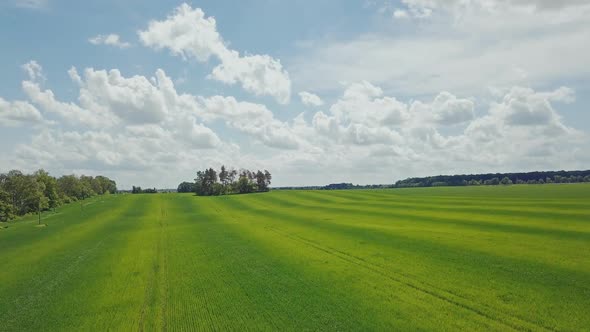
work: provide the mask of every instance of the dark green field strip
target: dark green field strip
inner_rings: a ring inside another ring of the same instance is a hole
[[[589,184],[585,183],[578,183],[574,184],[560,184],[538,185],[488,186],[447,187],[415,188],[403,188],[399,190],[401,194],[408,196],[423,197],[430,199],[453,199],[458,197],[484,200],[492,198],[502,201],[517,198],[524,198],[532,201],[537,200],[558,199],[560,198],[565,201],[578,200],[581,194],[587,195],[589,191]]]
[[[544,204],[535,205],[530,203],[520,202],[513,202],[512,204],[483,202],[476,203],[467,201],[457,202],[452,202],[438,201],[433,199],[425,201],[407,201],[402,197],[390,195],[388,200],[375,200],[351,201],[343,200],[341,196],[333,195],[331,198],[324,194],[318,194],[317,190],[316,192],[295,192],[288,196],[290,199],[294,197],[310,201],[316,204],[321,203],[342,206],[357,206],[363,208],[369,207],[386,208],[396,208],[400,209],[433,211],[470,213],[493,216],[498,215],[508,216],[512,219],[518,220],[523,218],[528,219],[540,217],[545,219],[550,218],[557,219],[563,222],[568,220],[579,221],[590,231],[590,211],[590,203],[582,204],[574,208],[570,206],[566,207],[550,207]]]
[[[305,191],[296,192],[321,196],[327,199],[340,198],[355,202],[385,202],[393,200],[411,203],[427,203],[437,202],[444,204],[467,206],[475,205],[476,206],[487,205],[500,207],[505,206],[524,206],[551,207],[569,209],[589,209],[590,203],[586,198],[590,195],[590,184],[572,184],[568,185],[550,185],[538,190],[539,186],[524,187],[528,191],[519,191],[518,195],[508,195],[513,187],[500,186],[492,188],[484,198],[479,195],[469,196],[450,195],[446,196],[428,194],[428,190],[441,190],[437,188],[433,189],[425,188],[413,189],[421,194],[408,194],[413,190],[407,189],[363,190]],[[565,199],[561,198],[563,190],[553,190],[556,188],[561,189],[565,188],[576,193],[575,197]],[[544,198],[530,198],[530,192],[542,192]],[[464,192],[472,188],[459,187],[454,189]],[[276,192],[276,194],[292,195],[287,191]],[[477,187],[477,190],[490,188]]]
[[[273,252],[283,251],[285,256],[282,260],[298,260],[306,273],[316,270],[323,274],[326,267],[321,260],[315,264],[309,264],[309,260],[317,260],[318,256],[327,255],[340,267],[337,273],[333,273],[328,282],[332,288],[344,288],[349,296],[354,295],[355,303],[367,305],[369,311],[377,311],[384,321],[383,326],[387,326],[388,317],[412,313],[422,313],[425,317],[405,316],[406,324],[418,324],[418,320],[433,330],[443,321],[447,328],[452,328],[454,324],[466,324],[462,328],[473,329],[476,324],[479,328],[505,330],[509,328],[519,329],[540,328],[537,324],[478,305],[474,303],[468,303],[464,298],[420,283],[398,274],[394,274],[355,256],[329,246],[321,241],[311,241],[297,235],[293,235],[292,228],[285,231],[278,230],[274,225],[261,227],[261,223],[271,222],[276,225],[276,219],[257,212],[253,214],[235,214],[240,221],[238,225],[252,237],[258,233],[259,242],[265,241]],[[396,328],[398,323],[390,321],[390,328]],[[344,240],[337,235],[333,238],[336,242]],[[233,209],[226,209],[225,211],[240,211]],[[464,321],[456,319],[461,316]],[[403,310],[398,314],[401,305]],[[255,225],[247,224],[254,221]],[[305,252],[308,256],[301,257]]]
[[[497,304],[507,312],[520,311],[522,317],[531,316],[536,317],[533,303],[551,303],[567,297],[570,301],[555,312],[550,308],[536,308],[546,326],[553,326],[558,315],[581,317],[590,304],[588,300],[588,274],[558,268],[540,263],[497,256],[475,251],[468,251],[443,245],[436,238],[428,240],[408,237],[408,234],[385,233],[381,230],[365,229],[326,222],[323,214],[313,216],[309,214],[289,215],[277,208],[261,209],[252,209],[256,202],[242,200],[231,202],[240,211],[249,211],[260,220],[266,220],[262,216],[268,216],[273,224],[283,226],[288,222],[290,228],[287,233],[305,232],[319,243],[333,243],[334,247],[353,244],[348,252],[359,252],[363,248],[375,248],[362,258],[375,261],[394,271],[413,271],[415,275],[425,280],[432,278],[433,273],[442,275],[441,285],[454,288],[456,292],[471,293],[471,299]],[[495,284],[504,286],[497,290],[488,288]],[[458,279],[456,283],[447,283],[454,278]],[[292,228],[292,224],[304,226]],[[484,295],[480,289],[487,289]],[[375,259],[374,253],[380,254]],[[359,241],[364,245],[358,246]]]
[[[254,240],[229,228],[213,204],[188,196],[182,200],[174,200],[172,211],[177,217],[177,225],[169,230],[177,245],[170,256],[170,267],[179,273],[171,276],[173,287],[170,294],[170,325],[183,330],[292,330],[329,328],[334,329],[367,328],[363,321],[344,316],[340,311],[331,312],[328,308],[337,306],[339,302],[324,294],[329,285],[317,286],[314,281],[302,278],[297,270],[283,263],[258,246]]]
[[[224,236],[223,229],[215,228],[212,222],[201,208],[194,208],[194,196],[178,196],[164,197],[168,202],[168,213],[174,216],[167,228],[171,245],[168,254],[168,268],[175,273],[169,274],[169,296],[167,302],[166,319],[168,330],[226,330],[232,326],[236,327],[243,324],[246,330],[248,322],[254,326],[270,327],[263,318],[264,312],[254,316],[249,304],[249,299],[240,286],[240,280],[231,275],[234,263],[243,263],[238,260],[241,255],[231,237]]]
[[[416,208],[431,209],[445,211],[465,211],[508,215],[512,217],[524,216],[529,217],[535,216],[565,218],[582,218],[588,225],[590,203],[585,201],[577,204],[566,204],[553,202],[546,202],[542,203],[534,202],[528,202],[517,199],[512,199],[508,202],[499,202],[494,200],[482,201],[479,202],[463,200],[459,201],[454,201],[431,199],[426,199],[418,200],[396,195],[391,193],[388,195],[381,195],[379,199],[365,199],[353,201],[352,198],[348,201],[342,199],[344,195],[334,192],[333,197],[327,198],[326,195],[318,195],[317,192],[299,192],[292,195],[293,196],[304,198],[318,202],[318,196],[322,203],[333,204],[349,204],[353,203],[360,206],[393,206],[403,208]]]
[[[206,218],[223,236],[215,242],[225,242],[229,236],[232,245],[224,245],[221,250],[232,249],[227,254],[238,258],[236,269],[242,272],[237,280],[251,280],[243,286],[252,296],[263,300],[254,302],[259,313],[268,312],[273,321],[281,321],[280,317],[289,317],[286,321],[289,325],[273,327],[282,330],[352,330],[433,329],[439,324],[442,317],[433,317],[425,308],[433,306],[433,296],[402,286],[394,280],[384,279],[382,275],[365,271],[333,254],[278,235],[275,231],[251,222],[265,216],[238,213],[238,209],[228,208],[221,200],[209,200],[206,204],[207,210],[214,212]],[[488,329],[506,330],[507,325],[487,318],[466,308],[460,307],[441,299],[434,298],[434,305],[449,315],[445,320],[449,328]],[[199,204],[202,210],[205,205]]]
[[[570,234],[558,231],[550,235],[548,231],[538,231],[533,228],[527,228],[528,232],[512,232],[503,225],[484,224],[485,227],[478,227],[468,220],[455,219],[444,217],[443,222],[437,217],[408,218],[403,214],[398,214],[397,211],[389,212],[381,211],[378,216],[363,210],[359,211],[335,209],[330,207],[320,206],[313,207],[307,206],[296,209],[279,208],[282,204],[281,199],[270,197],[264,197],[264,203],[276,203],[272,206],[264,205],[259,213],[264,213],[268,210],[279,211],[283,214],[290,214],[291,218],[297,219],[303,210],[326,214],[324,218],[315,219],[317,223],[332,223],[341,224],[354,228],[369,228],[378,232],[403,232],[415,237],[435,237],[435,242],[469,250],[475,248],[498,255],[536,261],[540,257],[544,258],[544,263],[575,271],[581,270],[590,273],[590,249],[587,240],[573,239]],[[248,208],[257,206],[255,201]]]
[[[316,203],[311,199],[302,198],[302,196],[287,197],[269,196],[265,200],[276,204],[277,208],[288,209],[296,212],[302,210],[329,211],[336,215],[361,215],[366,217],[363,222],[385,226],[391,226],[393,222],[399,227],[405,223],[412,222],[412,225],[421,224],[428,224],[424,226],[435,226],[446,225],[450,227],[458,227],[478,231],[497,232],[513,234],[536,235],[542,235],[547,237],[560,239],[567,238],[574,241],[585,243],[590,240],[590,232],[575,230],[564,229],[562,223],[571,225],[577,221],[560,221],[551,223],[551,219],[547,220],[531,218],[516,220],[509,219],[503,220],[491,214],[463,213],[440,213],[435,211],[423,210],[418,207],[410,209],[400,209],[394,206],[366,207],[359,205],[328,203]]]
[[[383,204],[392,203],[405,204],[413,206],[453,207],[507,209],[509,210],[530,209],[533,213],[539,209],[550,212],[579,213],[583,215],[587,215],[590,204],[586,199],[581,198],[576,200],[577,203],[573,203],[573,199],[565,200],[561,199],[557,196],[551,199],[540,201],[539,200],[531,201],[524,198],[516,197],[503,201],[496,197],[490,197],[486,200],[465,197],[460,199],[443,199],[439,197],[421,197],[400,195],[401,189],[390,189],[379,194],[359,190],[347,191],[309,191],[275,192],[273,194],[279,197],[301,197],[312,199],[317,203],[368,204]],[[581,197],[586,197],[590,196],[590,185],[587,185],[588,191],[581,191]],[[499,197],[502,192],[497,192]],[[587,186],[579,186],[583,189]]]

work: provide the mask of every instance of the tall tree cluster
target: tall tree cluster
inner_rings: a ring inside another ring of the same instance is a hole
[[[63,204],[85,199],[91,196],[117,192],[116,182],[104,176],[84,176],[66,175],[59,178],[54,177],[44,170],[39,170],[31,174],[26,174],[18,170],[12,170],[7,173],[0,174],[0,221],[7,221],[15,217],[35,212],[53,209]]]
[[[223,165],[218,172],[212,168],[197,172],[197,176],[194,183],[193,190],[197,195],[204,196],[209,196],[231,194],[240,194],[258,192],[264,192],[269,191],[272,178],[271,173],[266,170],[262,171],[257,169],[257,171],[228,169]],[[185,190],[190,188],[185,181],[179,185],[179,189]]]

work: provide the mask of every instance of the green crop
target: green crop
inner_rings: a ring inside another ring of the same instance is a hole
[[[65,206],[43,216],[46,227],[39,228],[34,217],[1,225],[0,232],[0,331],[73,330],[180,330],[387,330],[498,330],[585,330],[590,326],[590,184],[537,185],[333,191],[275,191],[267,193],[200,198],[190,194],[110,195],[88,199],[82,209],[78,203]]]

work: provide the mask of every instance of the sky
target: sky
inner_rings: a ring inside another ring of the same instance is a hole
[[[414,176],[590,168],[590,2],[583,0],[560,1],[546,0],[349,0],[282,1],[274,0],[220,1],[127,1],[1,0],[0,9],[0,171],[44,169],[57,176],[65,174],[106,175],[116,180],[120,188],[141,187],[175,188],[182,181],[193,181],[197,170],[224,165],[240,169],[268,169],[273,175],[273,186],[325,185],[330,183],[383,184]]]

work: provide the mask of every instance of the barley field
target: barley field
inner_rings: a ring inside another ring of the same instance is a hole
[[[0,225],[0,331],[113,330],[227,331],[264,330],[295,331],[307,330],[342,331],[358,330],[537,331],[549,330],[574,331],[590,329],[590,185],[572,185],[456,187],[374,190],[326,191],[273,191],[269,193],[202,198],[190,194],[114,195],[97,197],[44,214],[40,228],[34,216]]]

